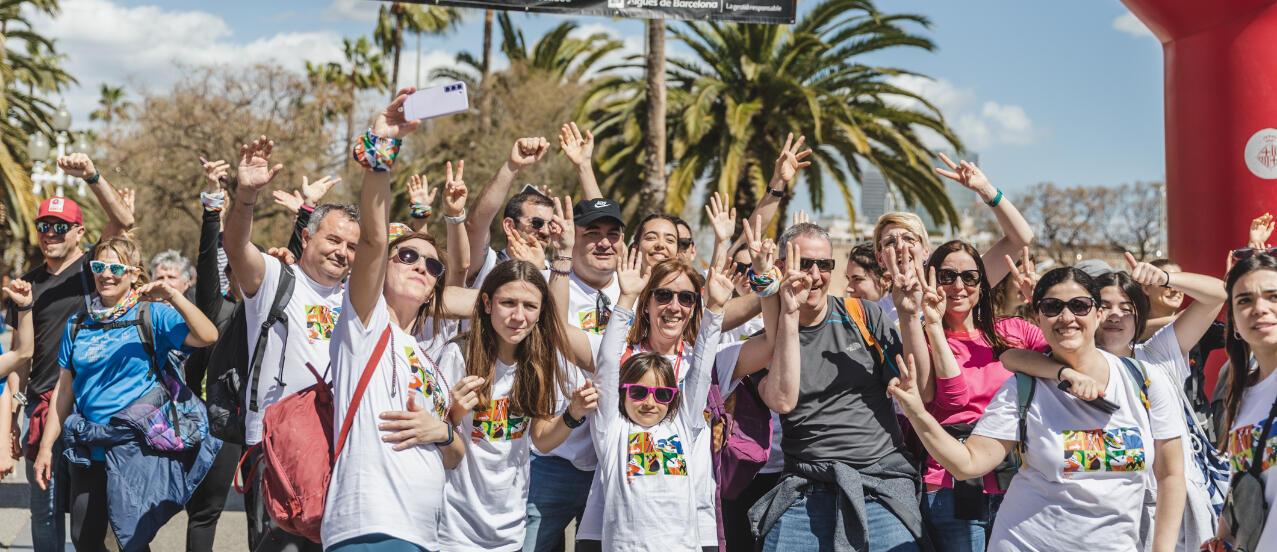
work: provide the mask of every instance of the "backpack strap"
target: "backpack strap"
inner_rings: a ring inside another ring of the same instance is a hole
[[[1023,464],[1023,459],[1027,452],[1027,421],[1028,411],[1033,400],[1036,388],[1036,378],[1025,373],[1015,373],[1017,388],[1017,401],[1018,431],[1017,444],[1015,450],[1021,464]]]
[[[341,454],[353,422],[354,416],[361,402],[363,396],[377,365],[386,349],[392,332],[389,323],[382,333],[362,373],[348,409],[343,420],[332,461],[334,465]]]
[[[295,282],[295,275],[290,265],[282,265],[278,285],[267,316],[262,322],[249,364],[247,378],[250,391],[249,407],[252,412],[260,411],[258,398],[259,388],[257,375],[262,362],[262,355],[269,338],[269,330],[277,323],[284,322],[284,340],[283,347],[287,346],[288,330],[286,307],[291,298]],[[279,385],[284,386],[282,381],[285,355],[280,354],[279,370],[276,380]]]
[[[1151,410],[1151,403],[1148,394],[1150,383],[1147,373],[1141,361],[1127,357],[1120,357],[1125,368],[1124,372],[1131,383],[1135,384],[1138,390],[1141,401],[1146,410]]]
[[[843,302],[852,326],[859,333],[869,350],[873,352],[874,361],[890,370],[893,377],[899,376],[899,371],[892,359],[888,358],[883,347],[873,335],[873,329],[869,324],[862,298],[845,297]]]

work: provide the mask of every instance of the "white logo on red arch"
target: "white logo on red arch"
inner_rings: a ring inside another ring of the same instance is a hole
[[[1244,152],[1246,165],[1253,174],[1262,179],[1277,180],[1277,129],[1271,128],[1266,128],[1258,131],[1248,140]]]

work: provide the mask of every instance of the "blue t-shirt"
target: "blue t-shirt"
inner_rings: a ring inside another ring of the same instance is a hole
[[[74,319],[66,325],[58,360],[59,367],[73,372],[73,387],[76,410],[91,422],[104,424],[113,415],[130,405],[155,385],[155,378],[151,371],[150,362],[140,339],[139,328],[134,326],[105,330],[83,323],[72,345],[70,335]],[[181,348],[189,332],[188,326],[180,314],[171,306],[153,302],[150,307],[154,344],[158,361],[163,363],[172,350]],[[133,306],[120,320],[137,320],[139,306]]]

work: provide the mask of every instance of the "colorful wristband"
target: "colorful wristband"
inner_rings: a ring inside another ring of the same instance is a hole
[[[1004,195],[1001,189],[997,189],[997,194],[990,200],[986,204],[991,207],[997,207],[997,206],[1003,198]]]
[[[425,219],[430,217],[433,213],[433,209],[431,206],[421,203],[415,202],[411,204],[410,217],[418,219]]]
[[[357,139],[352,151],[353,159],[366,168],[375,172],[386,172],[391,169],[399,153],[402,139],[378,137],[370,129]]]

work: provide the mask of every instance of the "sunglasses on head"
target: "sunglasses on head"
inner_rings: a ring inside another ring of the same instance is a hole
[[[416,264],[418,260],[423,259],[427,273],[437,278],[444,273],[445,267],[443,263],[436,258],[423,256],[419,251],[409,247],[401,247],[396,251],[395,260],[399,263],[410,266]]]
[[[132,267],[118,263],[109,263],[94,260],[90,262],[90,269],[93,274],[101,274],[109,270],[112,275],[116,277],[121,277],[128,273]]]
[[[981,278],[981,273],[977,270],[958,271],[950,269],[939,269],[936,274],[938,284],[943,285],[951,285],[960,278],[964,285],[973,287],[979,285]]]
[[[70,231],[73,227],[72,223],[62,222],[54,222],[36,221],[35,226],[38,233],[43,234],[52,230],[55,235],[64,235]]]
[[[1260,249],[1247,247],[1233,250],[1231,252],[1232,258],[1236,261],[1244,260],[1259,254],[1266,254],[1272,256],[1277,256],[1277,247]]]
[[[622,384],[621,388],[628,399],[634,402],[640,402],[646,399],[650,394],[657,403],[666,405],[672,402],[678,391],[677,387],[655,387],[632,383],[627,384]]]
[[[659,305],[664,305],[669,303],[677,296],[678,301],[681,306],[689,308],[695,306],[698,297],[697,293],[690,291],[680,291],[676,292],[665,288],[658,288],[652,291],[652,296]]]
[[[1040,300],[1037,304],[1036,309],[1041,315],[1052,318],[1060,315],[1063,311],[1066,308],[1076,316],[1080,317],[1089,314],[1095,306],[1095,301],[1090,297],[1077,297],[1066,301],[1055,298],[1045,298]]]
[[[694,244],[694,240],[689,238],[681,238],[677,240],[677,246],[679,251],[685,251],[689,249]]]
[[[535,230],[541,230],[549,221],[540,217],[529,217],[528,221],[528,225],[532,227]]]
[[[825,259],[817,258],[802,258],[800,262],[800,269],[804,271],[809,271],[814,265],[822,272],[831,272],[835,267],[835,260],[826,258]]]

